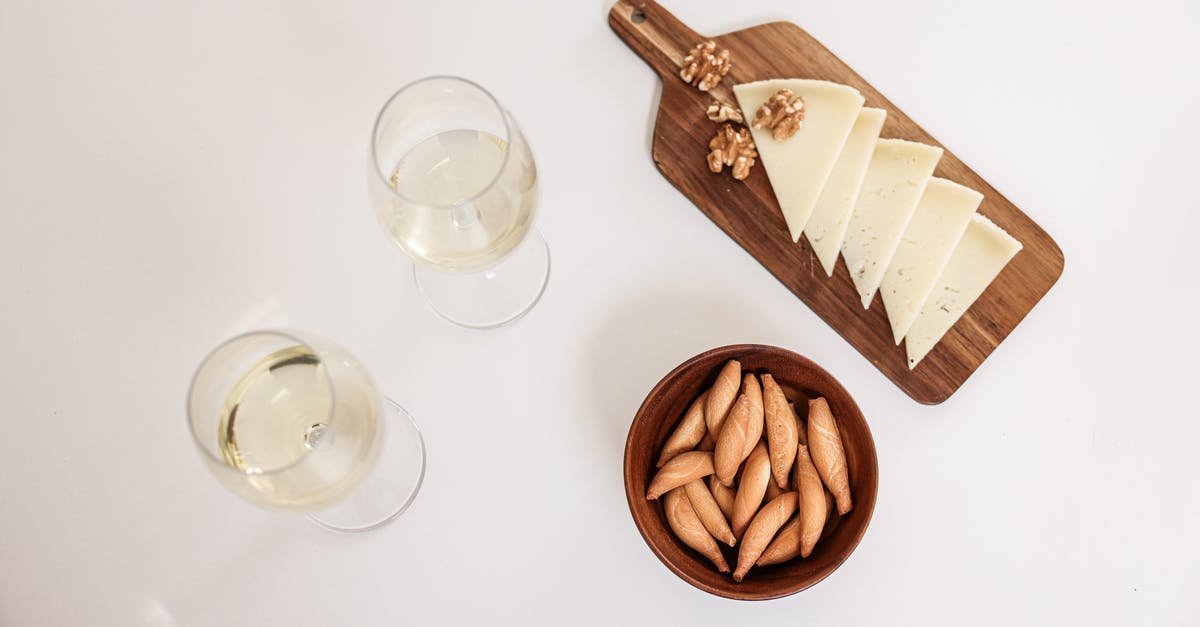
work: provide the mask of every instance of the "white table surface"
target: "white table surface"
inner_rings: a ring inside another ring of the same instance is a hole
[[[780,18],[807,28],[1048,230],[1066,251],[1066,272],[1055,288],[952,400],[932,408],[911,401],[670,186],[653,168],[648,149],[658,78],[608,29],[605,2],[69,2],[4,0],[0,2],[0,311],[5,346],[0,364],[0,625],[552,625],[1195,624],[1200,617],[1200,491],[1197,480],[1198,228],[1200,6],[1194,2],[937,3],[678,0],[667,5],[700,32],[717,33]],[[875,433],[881,477],[874,522],[852,558],[821,585],[784,600],[743,604],[708,596],[675,577],[646,549],[627,512],[621,481],[622,448],[631,417],[650,387],[680,360],[711,347],[739,341],[776,344],[806,354],[833,372],[857,398]],[[326,533],[298,518],[259,510],[224,491],[204,469],[184,427],[183,404],[189,374],[214,344],[265,319],[319,332],[357,352],[384,385],[420,421],[429,449],[427,482],[409,513],[379,532],[352,537]],[[541,304],[516,326],[487,333],[460,331],[432,315],[414,292],[407,259],[381,234],[363,184],[366,142],[376,108],[402,83],[432,73],[459,73],[488,85],[519,118],[540,160],[544,209],[539,225],[553,248],[552,281]]]

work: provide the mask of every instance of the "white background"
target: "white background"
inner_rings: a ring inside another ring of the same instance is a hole
[[[648,154],[658,79],[607,27],[607,2],[209,2],[0,0],[0,382],[0,625],[549,625],[1196,624],[1200,617],[1200,489],[1196,485],[1198,305],[1200,5],[1183,2],[818,2],[677,0],[668,6],[701,33],[717,33],[783,18],[804,26],[1047,229],[1067,255],[1064,277],[956,396],[936,408],[913,403],[658,175]],[[708,596],[676,578],[645,548],[628,515],[621,482],[622,446],[631,417],[652,384],[680,361],[710,347],[737,342],[768,342],[804,353],[833,372],[855,396],[874,429],[880,464],[879,502],[868,535],[846,565],[817,587],[784,600],[744,604]],[[239,501],[206,473],[184,427],[183,403],[190,372],[214,344],[272,315],[335,339],[364,358],[388,392],[415,413],[430,449],[426,485],[408,514],[379,532],[347,538]],[[376,109],[402,83],[432,73],[458,73],[485,83],[516,114],[537,154],[543,182],[542,229],[553,250],[553,276],[543,302],[519,325],[485,334],[460,330],[437,319],[417,297],[406,258],[381,234],[364,186],[366,141]]]

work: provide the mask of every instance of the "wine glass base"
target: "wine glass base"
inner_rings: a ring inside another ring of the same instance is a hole
[[[412,416],[402,407],[389,399],[385,399],[387,426],[382,430],[383,441],[373,469],[347,497],[330,508],[310,514],[308,518],[315,524],[328,530],[351,533],[369,531],[380,527],[399,517],[411,504],[421,487],[425,470],[425,449],[422,436]]]
[[[414,276],[419,290],[428,305],[443,319],[460,326],[475,329],[492,329],[515,322],[531,310],[540,299],[548,283],[550,268],[550,254],[548,245],[536,229],[531,231],[522,243],[507,257],[497,265],[484,271],[467,274],[452,274],[440,272],[421,265],[414,266]]]

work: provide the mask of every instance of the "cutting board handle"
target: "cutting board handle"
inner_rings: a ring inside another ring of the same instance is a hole
[[[624,41],[665,80],[672,77],[677,81],[681,62],[687,51],[705,39],[653,0],[617,0],[609,14],[609,24],[619,37]]]

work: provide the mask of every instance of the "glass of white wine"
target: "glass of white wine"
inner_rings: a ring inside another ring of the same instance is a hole
[[[407,508],[419,489],[424,475],[425,459],[423,439],[409,413],[381,395],[368,372],[348,351],[312,334],[273,330],[246,333],[224,342],[205,358],[195,374],[188,393],[188,419],[192,435],[210,470],[228,489],[251,502],[272,509],[306,513],[319,526],[338,531],[367,531],[393,520]]]
[[[436,76],[418,80],[398,90],[381,109],[373,130],[369,162],[368,183],[373,205],[384,229],[415,262],[414,275],[421,294],[440,316],[460,326],[482,329],[498,327],[519,319],[538,302],[548,281],[550,265],[549,249],[542,238],[532,227],[539,202],[537,171],[532,152],[514,119],[487,90],[474,83],[458,77]]]

